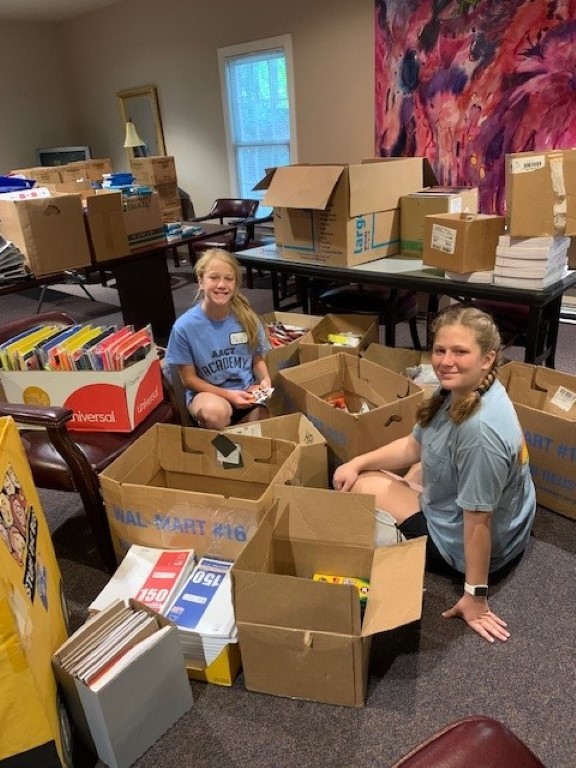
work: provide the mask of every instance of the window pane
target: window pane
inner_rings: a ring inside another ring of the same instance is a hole
[[[264,190],[253,191],[254,185],[263,177],[266,168],[289,164],[290,160],[289,144],[279,145],[240,146],[236,147],[236,160],[238,187],[240,197],[262,199],[264,195]],[[271,212],[270,208],[259,207],[258,216],[264,216]]]

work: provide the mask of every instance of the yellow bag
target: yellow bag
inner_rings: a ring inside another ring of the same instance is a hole
[[[70,730],[65,710],[59,696],[51,664],[51,656],[67,637],[67,625],[60,573],[47,524],[15,423],[11,418],[0,418],[0,691],[0,765],[36,765],[45,768],[58,768],[72,766]],[[15,761],[13,756],[19,756],[21,760]]]

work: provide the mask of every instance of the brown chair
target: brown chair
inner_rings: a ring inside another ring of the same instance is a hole
[[[313,307],[314,313],[341,313],[378,315],[381,324],[385,326],[385,342],[387,346],[394,347],[396,343],[396,325],[401,322],[408,322],[413,346],[417,351],[422,349],[417,326],[418,304],[417,294],[412,291],[392,289],[376,285],[354,285],[335,286],[323,291],[316,300],[317,306]]]
[[[0,416],[12,416],[19,425],[45,428],[41,429],[22,429],[20,433],[36,485],[40,488],[80,493],[88,524],[94,536],[96,546],[105,567],[112,572],[116,568],[116,562],[98,479],[98,475],[131,444],[155,423],[180,423],[178,406],[170,383],[164,378],[164,400],[132,433],[69,432],[66,425],[73,415],[72,410],[63,407],[0,403]],[[75,323],[71,317],[61,312],[48,312],[0,326],[0,343],[40,323],[60,324],[64,327]]]
[[[502,723],[490,717],[476,715],[463,718],[450,724],[413,749],[390,768],[502,768],[509,765],[515,768],[546,768],[538,758],[519,738]]]
[[[212,238],[189,243],[189,247],[191,259],[196,257],[200,253],[212,247],[224,248],[230,251],[241,250],[247,247],[248,238],[255,230],[251,225],[254,219],[260,202],[256,199],[234,198],[220,198],[215,200],[208,214],[192,218],[190,222],[199,223],[207,221],[215,221],[222,225],[227,224],[236,225],[236,234],[219,235]]]

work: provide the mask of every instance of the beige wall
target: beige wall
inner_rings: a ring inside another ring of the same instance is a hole
[[[217,4],[208,0],[126,0],[120,3],[61,24],[52,37],[59,40],[59,56],[65,56],[69,68],[64,80],[74,114],[62,128],[63,138],[58,138],[57,125],[51,124],[50,143],[89,143],[95,156],[111,156],[116,170],[127,169],[116,91],[151,83],[157,85],[164,127],[167,153],[174,155],[180,186],[190,194],[198,214],[205,212],[214,198],[231,194],[229,179],[216,48],[291,33],[294,56],[297,134],[300,162],[354,162],[373,154],[374,119],[373,114],[373,0],[244,0],[218,0]],[[43,98],[41,113],[51,113],[50,99]],[[25,139],[35,147],[40,143],[34,132]],[[62,93],[62,84],[52,84],[57,93]],[[12,140],[24,145],[15,131]],[[34,77],[29,66],[27,78]],[[1,68],[0,85],[5,78]]]

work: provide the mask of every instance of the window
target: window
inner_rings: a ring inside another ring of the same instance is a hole
[[[218,53],[226,129],[230,174],[233,193],[239,197],[263,199],[264,191],[253,191],[253,187],[264,175],[266,168],[289,164],[296,161],[296,155],[292,85],[292,60],[290,35],[219,49]],[[261,207],[258,215],[266,215],[271,210]]]

